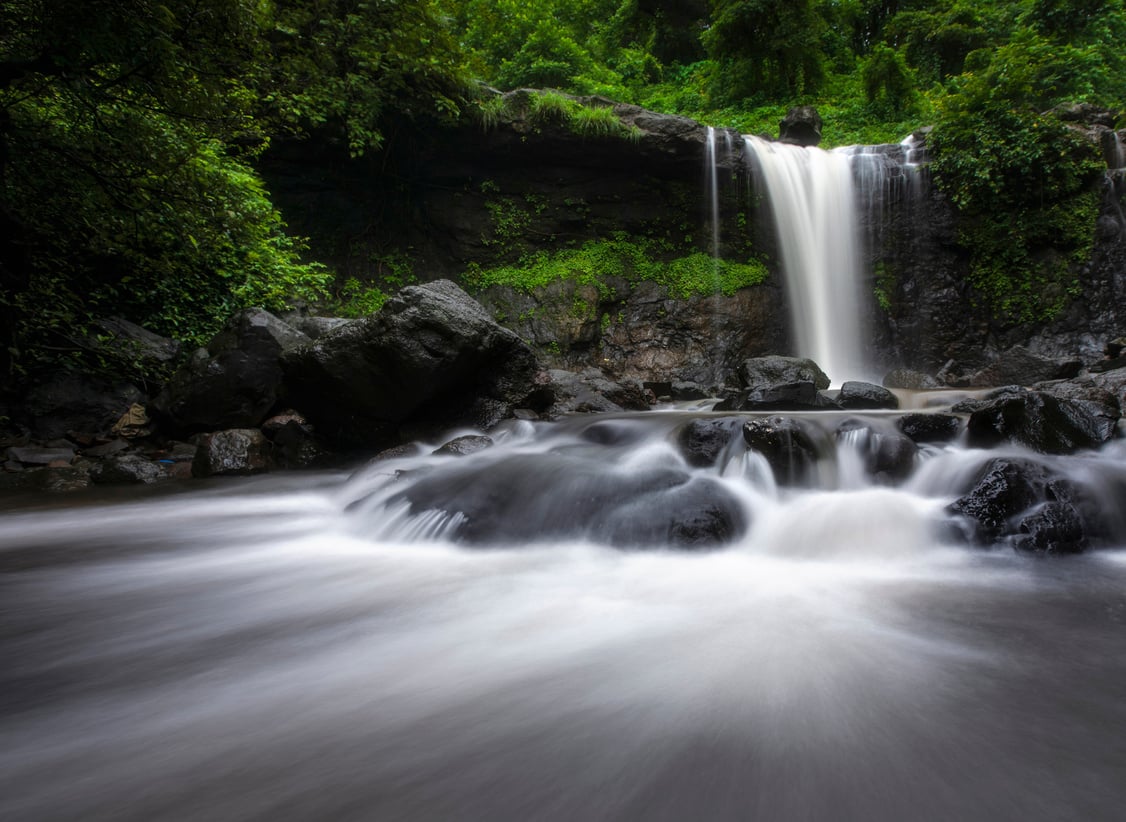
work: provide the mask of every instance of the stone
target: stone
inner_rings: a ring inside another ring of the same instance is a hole
[[[926,374],[909,369],[895,369],[887,373],[883,380],[883,386],[887,388],[914,390],[929,390],[944,387],[936,379]]]
[[[206,434],[200,437],[195,458],[192,463],[192,476],[197,477],[206,477],[222,475],[247,475],[265,472],[272,467],[272,446],[263,433],[255,429],[233,429]]]
[[[899,405],[899,400],[892,392],[883,387],[865,382],[849,381],[842,384],[840,391],[837,397],[837,402],[843,409],[897,409]]]
[[[1028,386],[1041,381],[1060,379],[1067,379],[1077,376],[1082,366],[1082,362],[1075,359],[1052,359],[1036,355],[1023,346],[1017,345],[1007,350],[991,364],[971,375],[968,379],[970,386],[994,386],[1015,385]]]
[[[828,389],[831,380],[814,361],[808,358],[801,358],[772,355],[746,359],[739,365],[736,376],[739,385],[744,388],[752,389],[783,384],[810,382],[817,389]]]
[[[1081,449],[1098,447],[1115,436],[1116,430],[1108,421],[1093,414],[1090,408],[1077,401],[1060,398],[1041,392],[1007,392],[975,404],[967,424],[968,444],[972,447],[992,447],[1006,441],[1011,441],[1045,454],[1069,454]]]
[[[794,419],[778,416],[745,421],[743,428],[743,439],[748,448],[763,455],[772,468],[776,483],[786,486],[800,486],[808,483],[815,471],[819,456],[818,449],[811,431]]]
[[[879,430],[862,420],[848,419],[838,426],[836,433],[838,440],[847,440],[863,459],[866,474],[884,484],[896,484],[903,481],[913,472],[918,448],[910,438],[898,433]]]
[[[530,348],[510,331],[497,324],[471,297],[451,281],[439,281],[405,288],[385,304],[380,313],[347,324],[306,345],[286,353],[282,358],[287,388],[287,402],[304,414],[329,443],[347,447],[381,446],[397,439],[399,426],[408,420],[449,428],[465,425],[486,429],[524,405],[534,388],[538,365]]]
[[[896,425],[902,433],[916,443],[938,443],[949,442],[955,439],[961,431],[963,423],[962,418],[956,415],[939,413],[910,413],[896,419]]]
[[[174,363],[181,353],[181,346],[179,342],[155,333],[122,317],[109,317],[98,320],[95,324],[96,330],[89,340],[90,348],[100,354],[144,373],[147,379],[158,378],[164,369]]]
[[[165,468],[160,464],[140,455],[124,455],[120,456],[112,456],[93,466],[90,471],[91,480],[96,484],[151,484],[165,478],[167,474]]]
[[[490,437],[481,435],[465,435],[449,441],[433,451],[432,455],[463,457],[494,446],[494,442]]]
[[[688,464],[697,467],[707,467],[716,465],[729,447],[740,438],[740,429],[743,422],[742,418],[736,417],[708,418],[704,417],[693,419],[681,426],[675,436],[678,449]]]
[[[58,461],[63,461],[68,464],[73,460],[75,453],[74,448],[53,447],[20,446],[8,448],[8,458],[24,465],[41,465],[45,466]]]
[[[101,459],[109,457],[129,449],[130,447],[129,443],[122,439],[118,438],[103,444],[86,448],[82,452],[84,456],[97,459]]]
[[[235,315],[209,343],[207,348],[197,350],[183,367],[178,370],[152,405],[176,434],[182,435],[216,430],[257,427],[279,399],[282,377],[280,359],[283,353],[311,340],[262,309],[248,309]]]
[[[725,392],[724,398],[712,409],[718,411],[799,411],[840,409],[837,403],[819,392],[810,380],[772,385],[765,385],[742,391]]]
[[[791,108],[780,123],[779,130],[779,141],[785,143],[801,146],[816,146],[820,143],[822,135],[822,119],[813,106],[804,105]]]
[[[111,383],[75,373],[62,373],[53,376],[33,387],[25,397],[22,410],[30,416],[29,424],[33,434],[40,439],[52,439],[66,435],[71,432],[81,432],[97,435],[107,434],[124,413],[134,404],[144,402],[145,396],[136,386],[125,382]]]

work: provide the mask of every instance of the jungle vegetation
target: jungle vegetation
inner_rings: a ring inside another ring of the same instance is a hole
[[[1126,101],[1126,11],[1121,0],[537,0],[30,0],[0,0],[0,369],[9,376],[88,356],[91,320],[113,313],[194,344],[204,340],[231,310],[253,304],[279,309],[292,301],[374,300],[370,291],[340,282],[287,229],[255,165],[272,140],[315,138],[352,157],[382,152],[394,135],[480,116],[484,88],[536,87],[611,98],[750,132],[772,132],[791,105],[813,103],[823,115],[826,145],[897,140],[917,126],[934,124],[935,177],[963,212],[982,217],[969,237],[980,289],[1001,301],[1037,285],[1013,280],[1012,224],[999,216],[1016,213],[1019,232],[1054,232],[1077,211],[1066,204],[1086,191],[1096,160],[1050,113],[1058,103],[1087,102],[1117,109]]]

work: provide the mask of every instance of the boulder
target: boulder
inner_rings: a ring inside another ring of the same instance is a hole
[[[790,411],[838,409],[837,403],[819,392],[811,380],[771,385],[766,385],[746,390],[725,392],[724,398],[713,408],[717,411]]]
[[[1074,359],[1051,359],[1034,354],[1026,348],[1018,345],[1007,350],[991,364],[971,375],[968,379],[969,384],[975,386],[997,386],[1014,385],[1029,386],[1042,381],[1060,379],[1068,379],[1076,376],[1082,367],[1082,362]]]
[[[836,429],[837,440],[849,440],[863,460],[866,473],[877,481],[887,484],[893,484],[903,481],[913,472],[918,448],[911,439],[898,433],[879,431],[861,420],[847,420]]]
[[[968,443],[973,447],[992,447],[1005,441],[1012,441],[1041,453],[1054,454],[1068,454],[1084,448],[1095,448],[1115,437],[1116,429],[1106,419],[1095,415],[1087,405],[1077,401],[1059,398],[1040,392],[1007,390],[983,401],[966,404],[972,411],[967,425]]]
[[[302,415],[290,409],[272,417],[263,422],[261,430],[274,446],[273,457],[285,468],[304,468],[326,465],[333,460],[334,456],[317,435],[313,428]]]
[[[707,549],[738,539],[749,525],[742,504],[719,481],[672,469],[638,472],[615,469],[596,460],[555,453],[510,455],[482,466],[468,460],[419,477],[389,502],[408,501],[411,513],[443,512],[449,528],[445,535],[458,542],[473,545],[520,545],[547,540],[584,539],[623,548],[658,548]]]
[[[884,387],[889,388],[913,390],[926,390],[942,388],[942,384],[933,377],[923,373],[909,369],[895,369],[887,373],[882,381]]]
[[[493,446],[494,442],[490,437],[481,435],[465,435],[449,441],[433,451],[432,455],[445,456],[454,456],[459,457],[469,455]]]
[[[609,379],[598,369],[590,368],[578,373],[557,369],[548,372],[548,390],[552,398],[549,416],[555,417],[566,413],[585,412],[601,413],[624,410],[628,407],[634,410],[644,410],[650,407],[649,395],[638,381],[627,381],[623,384]],[[619,400],[629,404],[622,405]]]
[[[197,350],[183,367],[177,371],[152,405],[177,434],[186,434],[224,429],[256,427],[262,422],[278,400],[282,377],[280,358],[284,351],[310,341],[308,337],[262,309],[248,309],[234,316],[204,349]]]
[[[801,146],[816,146],[820,143],[822,135],[822,120],[815,108],[808,105],[804,105],[791,108],[780,123],[779,130],[779,141],[785,143]]]
[[[31,417],[28,421],[33,435],[41,439],[53,439],[74,432],[98,435],[106,434],[132,405],[144,401],[144,394],[135,386],[129,383],[110,383],[75,373],[62,373],[53,376],[32,388],[26,396],[22,409]]]
[[[794,419],[778,416],[749,420],[744,423],[743,430],[744,442],[750,449],[763,455],[772,468],[776,482],[781,485],[796,486],[807,484],[814,474],[819,455],[815,440],[810,431]]]
[[[96,484],[152,484],[168,476],[162,465],[140,455],[130,454],[110,457],[94,465],[90,471],[90,478]]]
[[[856,381],[849,381],[842,384],[840,391],[837,397],[837,402],[843,409],[897,409],[899,405],[899,400],[892,392],[883,387],[869,383]]]
[[[282,355],[289,402],[308,417],[319,433],[333,443],[349,447],[385,445],[397,438],[398,426],[408,420],[449,428],[464,424],[485,429],[513,412],[536,389],[537,360],[529,347],[513,333],[499,326],[471,297],[451,281],[439,281],[403,289],[375,315],[346,324],[315,341]]]
[[[963,424],[962,418],[956,415],[939,413],[910,413],[896,419],[896,425],[902,433],[916,443],[934,443],[949,442],[955,439],[960,432]]]
[[[119,317],[108,317],[95,322],[96,330],[89,343],[92,349],[102,355],[139,370],[148,377],[161,374],[163,369],[172,365],[181,354],[181,346],[179,342],[157,334],[139,325]]]
[[[964,518],[970,525],[969,538],[976,544],[990,546],[1007,539],[1018,549],[1048,553],[1077,553],[1086,549],[1090,536],[1103,536],[1107,530],[1099,515],[1099,506],[1082,488],[1045,464],[1028,459],[1000,458],[987,463],[966,493],[948,507],[950,511]]]
[[[207,477],[221,475],[247,475],[265,472],[272,467],[272,446],[263,433],[255,429],[233,429],[206,434],[199,438],[195,457],[192,463],[192,475],[196,477]]]
[[[751,389],[767,386],[804,382],[812,382],[817,389],[828,389],[831,380],[814,361],[808,358],[799,358],[773,355],[769,356],[746,359],[738,367],[736,378],[741,387]]]
[[[708,467],[716,464],[732,442],[738,438],[740,428],[744,421],[740,417],[704,418],[692,419],[681,427],[676,434],[676,441],[679,451],[690,465],[698,467]]]
[[[9,460],[25,465],[38,465],[45,466],[63,462],[69,464],[74,458],[75,452],[73,447],[54,447],[21,446],[8,448],[7,455]]]

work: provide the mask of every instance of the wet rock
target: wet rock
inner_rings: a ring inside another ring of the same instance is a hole
[[[774,355],[747,359],[742,362],[738,368],[736,377],[740,386],[748,389],[808,382],[813,384],[816,389],[828,389],[831,380],[812,359],[806,358],[787,357]]]
[[[885,484],[893,484],[903,481],[913,472],[918,449],[915,443],[907,437],[893,432],[879,431],[861,420],[847,420],[838,427],[836,434],[839,440],[846,440],[856,450],[863,460],[866,473],[875,480]]]
[[[675,381],[671,383],[670,392],[672,399],[680,401],[688,401],[705,399],[713,395],[696,382],[688,381]]]
[[[785,143],[801,146],[816,146],[820,143],[822,134],[822,119],[813,106],[804,105],[791,108],[780,123],[779,130],[779,141]]]
[[[281,318],[293,328],[301,332],[314,341],[354,320],[343,318],[302,315],[295,312],[290,312]]]
[[[36,468],[14,473],[0,473],[0,490],[57,493],[68,493],[88,488],[91,484],[89,473],[83,466],[73,466],[62,468]]]
[[[897,409],[899,405],[899,400],[892,392],[883,387],[869,383],[856,381],[848,381],[843,384],[837,397],[837,402],[843,409]]]
[[[375,315],[349,323],[311,343],[285,354],[282,359],[291,404],[305,415],[328,442],[346,446],[376,446],[395,440],[399,425],[409,419],[452,428],[462,424],[486,429],[525,403],[535,386],[537,364],[531,349],[514,334],[498,325],[473,299],[451,281],[438,281],[403,289]]]
[[[929,375],[909,369],[895,369],[887,373],[883,379],[883,386],[887,388],[915,390],[924,390],[937,389],[943,387],[937,380]]]
[[[988,462],[969,491],[949,506],[950,511],[965,518],[971,525],[971,541],[986,547],[1007,539],[1020,549],[1052,553],[1074,553],[1082,551],[1088,546],[1088,535],[1103,535],[1108,530],[1098,514],[1099,505],[1083,488],[1046,465],[1028,459],[1000,458]]]
[[[234,316],[204,349],[197,350],[183,367],[178,370],[152,405],[175,431],[184,434],[224,429],[249,428],[259,425],[278,400],[282,378],[280,359],[283,352],[309,341],[308,337],[262,309],[249,309]]]
[[[643,472],[617,471],[612,466],[565,455],[563,454],[511,455],[481,468],[468,461],[422,476],[393,500],[409,502],[412,514],[443,511],[451,539],[470,545],[524,544],[559,539],[586,539],[623,548],[712,548],[732,541],[746,531],[748,521],[740,503],[717,481],[673,469]]]
[[[151,484],[167,477],[166,469],[160,464],[140,455],[124,455],[111,457],[94,465],[90,472],[90,479],[97,484]]]
[[[614,419],[610,420],[600,419],[582,429],[580,435],[583,440],[609,446],[616,446],[627,445],[641,442],[647,436],[647,426],[637,424],[637,420],[621,419]]]
[[[24,446],[9,448],[7,453],[10,460],[18,462],[24,465],[41,465],[45,466],[55,462],[62,461],[68,464],[73,460],[75,453],[73,447],[49,447]]]
[[[743,437],[746,445],[766,458],[773,471],[775,479],[780,485],[797,486],[807,484],[814,474],[819,455],[815,440],[810,431],[795,420],[779,416],[748,420],[743,424]]]
[[[315,430],[302,415],[291,409],[274,416],[264,422],[261,429],[274,446],[273,457],[285,468],[305,468],[327,465],[336,457],[317,435]]]
[[[713,408],[717,411],[798,411],[839,409],[839,407],[833,400],[820,393],[811,381],[796,382],[758,387],[743,391],[725,392],[724,398]]]
[[[616,393],[619,386],[596,369],[588,369],[579,374],[563,370],[554,369],[547,373],[549,378],[548,390],[552,398],[549,416],[555,417],[568,413],[601,413],[625,410],[604,394],[603,389]]]
[[[1026,348],[1018,345],[1007,350],[991,364],[971,375],[968,379],[969,384],[975,386],[1003,386],[1012,384],[1026,386],[1042,381],[1060,379],[1068,379],[1076,376],[1082,367],[1081,361],[1074,359],[1051,359],[1034,354]]]
[[[82,450],[83,455],[91,458],[100,459],[107,458],[115,455],[130,448],[129,443],[123,439],[114,439],[106,443],[86,448]]]
[[[432,453],[439,456],[466,456],[494,446],[494,442],[490,437],[482,435],[465,435],[452,440],[435,449]]]
[[[255,429],[234,429],[202,435],[199,440],[195,458],[192,463],[192,476],[205,477],[221,475],[246,475],[264,472],[272,467],[272,446],[263,433]]]
[[[132,405],[144,401],[144,395],[137,387],[129,383],[110,383],[74,373],[56,375],[31,389],[24,400],[23,409],[30,417],[28,422],[33,434],[39,439],[51,439],[64,436],[71,432],[80,432],[97,435],[106,434]]]
[[[676,434],[676,442],[679,450],[690,466],[703,467],[715,465],[730,445],[740,437],[740,428],[744,420],[736,417],[724,418],[696,418],[683,425]]]
[[[1115,435],[1114,429],[1079,402],[1055,397],[1041,392],[1022,391],[1013,393],[1006,392],[974,405],[967,426],[969,444],[974,447],[991,447],[1006,441],[1012,441],[1042,453],[1055,454],[1067,454],[1085,448],[1097,448]]]
[[[911,413],[896,419],[896,425],[902,433],[916,443],[936,443],[949,442],[955,439],[960,432],[963,424],[962,418],[953,414],[931,413]]]

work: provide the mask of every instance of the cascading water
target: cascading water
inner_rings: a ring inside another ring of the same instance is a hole
[[[847,155],[767,141],[747,135],[745,145],[757,179],[761,179],[775,223],[798,355],[813,358],[837,385],[845,381],[871,377],[861,346],[861,309],[858,297],[860,270],[859,228],[852,172]]]

